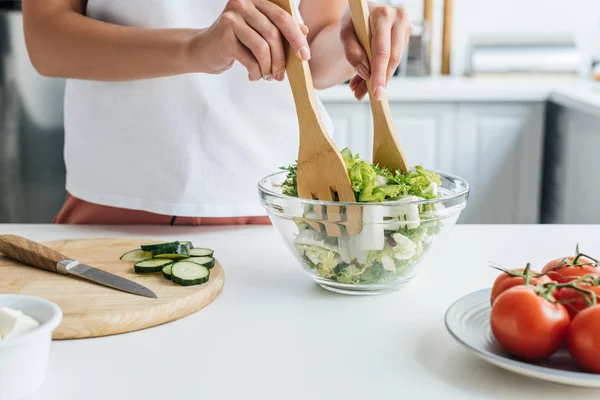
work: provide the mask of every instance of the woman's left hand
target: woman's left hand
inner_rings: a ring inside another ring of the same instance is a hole
[[[379,100],[383,94],[388,82],[401,61],[404,49],[408,42],[412,31],[412,25],[404,8],[384,5],[369,4],[370,13],[371,47],[372,60],[370,64],[367,56],[356,35],[349,8],[348,7],[341,20],[340,36],[343,44],[346,57],[357,73],[350,82],[350,87],[357,99],[361,101],[368,92],[366,83],[366,79],[371,78],[371,84],[374,96]]]

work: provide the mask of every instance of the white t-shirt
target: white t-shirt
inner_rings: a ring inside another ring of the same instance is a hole
[[[257,182],[263,177],[296,160],[298,149],[298,123],[289,82],[249,82],[244,67],[236,62],[232,69],[220,75],[197,74],[124,82],[110,82],[71,80],[67,82],[65,101],[65,159],[67,171],[67,190],[74,196],[92,203],[169,215],[207,217],[252,216],[266,215],[258,200]],[[92,18],[123,25],[147,28],[204,28],[210,26],[223,10],[227,0],[88,0],[87,14]],[[322,118],[330,133],[334,135],[331,121],[320,103]]]

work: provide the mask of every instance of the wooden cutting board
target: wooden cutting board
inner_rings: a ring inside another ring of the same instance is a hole
[[[62,340],[107,336],[145,329],[183,318],[204,308],[221,292],[224,284],[224,272],[218,260],[210,271],[210,280],[205,284],[186,287],[179,286],[164,278],[161,273],[146,275],[136,274],[133,269],[133,262],[119,260],[120,256],[126,252],[138,248],[141,244],[161,241],[159,240],[120,238],[98,238],[47,242],[43,244],[81,262],[137,282],[147,287],[157,295],[158,300],[126,293],[82,280],[37,269],[0,256],[0,293],[32,295],[44,298],[60,306],[64,315],[62,323],[54,332],[53,339]]]

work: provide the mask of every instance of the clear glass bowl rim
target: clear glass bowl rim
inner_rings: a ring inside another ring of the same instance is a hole
[[[352,202],[324,201],[295,197],[275,192],[265,187],[264,184],[279,175],[286,175],[288,171],[279,171],[266,176],[258,182],[258,188],[260,192],[279,199],[297,201],[307,204],[329,206],[373,206],[416,205],[421,205],[443,203],[466,196],[470,192],[470,187],[467,181],[459,176],[441,171],[432,170],[444,180],[459,182],[463,186],[462,190],[456,192],[450,189],[453,193],[450,195],[438,197],[434,199],[429,199],[406,201],[401,200],[393,201],[386,201],[382,203],[376,202]]]

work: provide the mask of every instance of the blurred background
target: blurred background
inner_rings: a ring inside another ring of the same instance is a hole
[[[526,223],[600,223],[600,169],[596,162],[600,144],[600,0],[411,0],[382,2],[406,7],[415,27],[409,48],[388,89],[393,118],[410,163],[455,173],[467,179],[472,185],[470,202],[459,223],[521,224]],[[65,171],[63,161],[63,110],[64,80],[40,77],[30,64],[24,43],[20,1],[0,1],[0,223],[49,223],[64,201]],[[370,160],[372,129],[368,99],[358,104],[344,84],[318,93],[335,122],[334,139],[340,148],[347,146]]]

